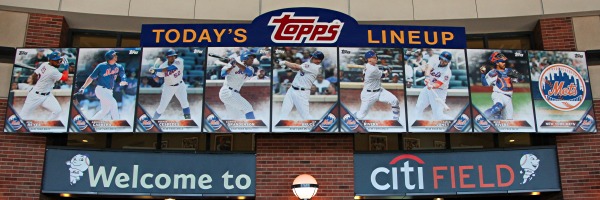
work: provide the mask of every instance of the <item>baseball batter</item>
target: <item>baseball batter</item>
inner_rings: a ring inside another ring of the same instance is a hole
[[[63,60],[61,57],[59,52],[53,52],[48,55],[48,62],[43,62],[34,72],[31,76],[34,85],[28,93],[24,104],[20,114],[23,119],[28,119],[30,116],[35,115],[34,111],[40,106],[52,112],[48,119],[53,120],[57,119],[62,110],[60,105],[55,96],[51,92],[56,82],[60,80],[65,81],[68,79],[68,70],[63,70],[62,73],[57,70]]]
[[[376,53],[372,50],[365,52],[365,58],[367,61],[363,70],[364,82],[364,86],[361,92],[361,103],[360,110],[355,114],[358,119],[364,119],[367,115],[370,109],[374,103],[378,101],[387,103],[392,106],[392,112],[394,120],[398,120],[400,112],[399,102],[397,98],[390,92],[383,88],[381,84],[381,78],[387,77],[389,74],[388,70],[383,71],[379,69],[376,65],[378,60]]]
[[[179,101],[183,111],[183,115],[185,119],[190,119],[191,117],[188,99],[187,96],[187,85],[183,80],[184,60],[178,57],[177,53],[172,48],[166,52],[167,62],[162,63],[157,69],[150,67],[149,72],[153,74],[153,77],[157,83],[159,78],[164,78],[164,84],[162,88],[161,99],[158,107],[153,116],[153,120],[159,119],[160,117],[165,111],[174,94]]]
[[[228,115],[236,119],[240,112],[244,114],[246,119],[255,119],[252,105],[244,98],[240,94],[241,88],[248,77],[252,77],[254,73],[253,64],[255,55],[253,55],[249,52],[244,52],[238,57],[232,60],[221,69],[221,77],[225,77],[225,81],[219,92],[219,98],[225,105]]]
[[[489,58],[489,61],[495,64],[495,68],[486,73],[486,69],[485,65],[480,68],[482,84],[484,86],[493,86],[493,92],[491,96],[494,103],[492,107],[484,111],[484,115],[490,120],[499,119],[513,120],[513,108],[512,101],[513,87],[512,83],[521,81],[519,73],[515,70],[511,68],[506,68],[507,57],[499,52],[493,52]]]
[[[418,98],[414,113],[415,119],[422,119],[422,114],[427,106],[431,106],[433,114],[432,116],[432,120],[450,120],[453,118],[443,113],[445,104],[441,103],[445,102],[450,80],[452,75],[450,67],[450,63],[452,59],[452,55],[449,51],[444,51],[439,56],[435,56],[429,59],[427,65],[415,68],[415,70],[420,70],[424,72],[427,77],[424,79],[426,87],[422,89],[418,97]],[[441,102],[435,99],[441,99]]]
[[[96,120],[103,120],[109,113],[112,120],[119,120],[119,112],[117,102],[113,96],[113,88],[114,90],[117,76],[121,78],[120,86],[124,86],[128,84],[126,81],[126,77],[124,69],[120,64],[116,63],[118,59],[117,53],[113,50],[109,50],[105,55],[106,62],[98,64],[94,70],[86,80],[82,87],[78,91],[79,94],[83,94],[86,87],[90,85],[95,80],[97,81],[97,85],[95,88],[95,93],[101,104],[101,110],[89,119]]]
[[[316,51],[312,53],[309,61],[302,64],[291,63],[286,61],[280,61],[279,64],[285,68],[288,67],[297,72],[290,89],[286,94],[284,98],[281,110],[280,119],[286,119],[294,106],[300,114],[302,119],[313,119],[309,112],[309,103],[310,89],[318,74],[321,74],[321,63],[324,58],[324,54],[320,51]]]

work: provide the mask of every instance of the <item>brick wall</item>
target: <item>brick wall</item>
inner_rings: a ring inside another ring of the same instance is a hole
[[[312,175],[317,181],[319,185],[319,191],[313,200],[338,199],[353,199],[354,194],[353,143],[353,135],[290,135],[286,134],[280,135],[270,135],[256,134],[256,157],[257,161],[256,165],[257,169],[256,176],[256,196],[262,200],[279,200],[284,199],[297,200],[291,189],[291,185],[295,177],[304,173]]]
[[[563,50],[572,51],[576,50],[576,46],[574,33],[573,29],[572,18],[568,17],[563,18],[557,18],[543,19],[539,20],[534,31],[536,46],[537,49],[550,50]]]
[[[20,135],[3,133],[4,121],[7,103],[7,99],[0,99],[0,114],[2,129],[0,132],[0,199],[27,199],[36,200],[40,198],[40,194],[46,143],[46,138],[44,135],[22,134]],[[58,47],[65,46],[67,42],[67,38],[68,26],[63,16],[39,14],[30,14],[27,29],[25,43],[25,47]]]
[[[556,140],[560,170],[562,187],[563,199],[600,199],[600,135],[596,134],[564,134],[556,136]],[[571,18],[553,18],[549,19],[543,19],[539,21],[534,31],[535,36],[538,49],[551,50],[576,50],[576,46]],[[595,111],[600,111],[600,100],[594,102]],[[600,112],[595,112],[596,119],[600,119]]]

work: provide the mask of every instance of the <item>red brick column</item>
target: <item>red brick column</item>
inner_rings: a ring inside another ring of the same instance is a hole
[[[40,199],[42,177],[46,143],[46,136],[38,134],[11,134],[3,133],[4,121],[7,104],[7,99],[0,99],[0,116],[2,128],[0,132],[0,199],[10,199],[35,200]],[[65,46],[67,39],[68,26],[63,16],[39,14],[30,14],[28,23],[25,43],[25,47],[58,47]]]
[[[562,187],[563,199],[586,199],[593,200],[600,199],[600,134],[563,134],[557,136],[556,140]],[[537,44],[539,49],[550,50],[576,50],[576,46],[571,18],[553,18],[549,19],[543,19],[539,21],[534,32]],[[596,119],[600,119],[600,100],[595,100],[594,103]]]
[[[256,156],[257,160],[256,167],[256,193],[257,199],[278,200],[286,199],[291,200],[297,200],[290,188],[295,177],[304,173],[312,175],[317,181],[319,185],[319,191],[313,200],[338,199],[353,199],[354,194],[353,141],[353,135],[275,135],[277,134],[268,135],[256,134]]]

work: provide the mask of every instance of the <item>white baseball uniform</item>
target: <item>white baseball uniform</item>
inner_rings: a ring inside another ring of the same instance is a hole
[[[219,92],[219,99],[224,103],[229,117],[233,119],[244,119],[244,114],[251,112],[253,112],[253,108],[251,104],[240,94],[241,88],[246,80],[250,76],[254,73],[254,69],[250,66],[246,66],[247,71],[241,70],[238,66],[234,66],[230,64],[228,64],[222,68],[222,71],[227,71],[225,70],[232,69],[227,73],[225,75],[225,79],[224,83]],[[236,62],[243,65],[237,56]]]
[[[309,112],[309,105],[310,89],[317,76],[317,75],[321,73],[321,65],[314,64],[309,61],[304,63],[300,65],[301,69],[296,74],[291,86],[287,92],[285,96],[283,101],[281,110],[280,119],[285,119],[292,110],[293,107],[295,106],[297,110],[300,114],[303,119],[313,119]]]
[[[126,78],[123,66],[117,63],[111,65],[106,62],[98,64],[92,73],[89,77],[97,81],[97,84],[95,88],[95,92],[96,96],[99,100],[101,105],[101,110],[99,111],[93,116],[89,119],[96,120],[103,120],[109,113],[112,120],[116,120],[120,119],[118,105],[116,100],[113,96],[113,90],[115,87],[117,76],[121,77],[121,80],[126,80]]]
[[[181,58],[176,58],[170,66],[167,61],[161,64],[157,70],[156,76],[164,78],[164,83],[162,89],[161,99],[158,107],[156,111],[159,115],[160,114],[164,113],[174,94],[179,101],[182,108],[189,108],[189,102],[187,96],[187,87],[186,83],[182,80],[183,76],[184,64],[184,60]],[[168,69],[164,73],[163,69]]]
[[[23,119],[27,119],[31,116],[35,116],[37,113],[33,113],[36,108],[40,106],[50,111],[52,113],[48,119],[52,120],[57,119],[62,110],[61,106],[57,100],[51,92],[56,82],[61,79],[63,75],[56,67],[52,66],[47,62],[43,62],[34,72],[34,73],[38,74],[39,79],[35,85],[28,93],[25,102],[21,111],[19,114]]]
[[[513,87],[512,83],[517,81],[507,75],[509,71],[514,69],[510,68],[506,68],[502,71],[496,69],[490,70],[485,76],[485,80],[487,83],[487,85],[493,85],[493,92],[491,96],[494,104],[499,103],[503,104],[503,108],[501,112],[501,119],[513,120],[513,106],[512,101]]]
[[[444,67],[439,66],[440,62],[438,56],[434,56],[429,60],[427,64],[432,67],[431,76],[426,78],[430,83],[442,82],[442,85],[438,88],[427,89],[427,87],[423,88],[420,93],[416,104],[414,113],[415,119],[422,119],[422,114],[425,108],[430,105],[433,113],[432,118],[434,120],[450,120],[453,118],[443,113],[444,106],[439,102],[435,100],[438,96],[444,103],[446,100],[449,84],[452,74],[450,67],[450,62],[448,62],[448,65]],[[418,68],[418,69],[423,71],[425,66]],[[435,92],[437,96],[433,94]]]
[[[378,69],[378,67],[367,63],[363,69],[364,79],[364,86],[361,92],[361,103],[360,110],[356,114],[357,119],[364,119],[367,115],[371,106],[378,101],[387,103],[392,106],[393,119],[398,120],[400,111],[398,99],[390,92],[383,88],[381,83],[381,79],[383,76],[383,71]]]

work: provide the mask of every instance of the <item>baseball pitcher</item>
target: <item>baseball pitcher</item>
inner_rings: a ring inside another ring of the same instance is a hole
[[[34,112],[40,105],[51,112],[49,119],[54,120],[58,118],[62,110],[60,105],[55,96],[51,92],[56,82],[60,80],[65,81],[68,79],[68,69],[63,70],[63,73],[59,72],[57,68],[64,62],[66,58],[62,58],[59,52],[53,52],[48,55],[48,62],[44,62],[36,69],[32,75],[33,86],[28,93],[24,104],[20,114],[23,119],[27,119],[31,116],[36,115]]]
[[[492,107],[484,111],[484,115],[490,120],[499,119],[513,120],[513,106],[512,101],[513,87],[512,83],[523,81],[518,71],[512,68],[506,68],[506,61],[508,60],[506,56],[499,52],[494,52],[489,56],[489,61],[495,64],[495,68],[486,73],[486,67],[484,66],[480,67],[482,86],[493,86],[493,92],[491,96],[494,103]]]
[[[224,103],[228,114],[236,119],[239,113],[243,113],[246,119],[255,119],[253,107],[245,98],[240,95],[241,88],[248,77],[252,77],[254,73],[254,70],[252,66],[256,56],[248,52],[244,52],[238,57],[232,60],[221,69],[221,76],[225,78],[224,83],[220,90],[219,95],[220,100]]]
[[[153,116],[153,119],[156,120],[164,113],[169,103],[174,95],[179,101],[182,108],[184,119],[190,119],[191,117],[188,99],[187,96],[187,85],[183,80],[184,60],[178,57],[177,53],[173,49],[169,49],[166,54],[167,62],[162,63],[158,68],[151,67],[149,71],[157,83],[159,78],[164,78],[164,83],[162,88],[161,99],[159,105]]]
[[[424,71],[426,77],[424,80],[426,87],[421,90],[415,107],[415,111],[414,115],[417,120],[422,118],[422,113],[427,106],[431,106],[433,114],[432,117],[433,120],[451,120],[452,118],[444,113],[444,104],[447,94],[450,80],[452,76],[450,65],[452,58],[452,54],[447,51],[443,51],[439,56],[430,58],[426,66],[416,68],[416,70]],[[442,100],[435,100],[440,99]]]
[[[96,120],[103,120],[109,113],[112,120],[119,120],[119,112],[117,102],[113,95],[113,88],[114,90],[117,76],[121,78],[120,86],[124,86],[127,85],[125,72],[123,66],[117,63],[118,58],[117,53],[113,50],[109,50],[105,55],[106,62],[98,64],[94,70],[86,80],[82,87],[78,91],[79,94],[83,94],[86,88],[95,80],[97,81],[97,85],[95,88],[95,93],[101,104],[101,110],[89,119]]]
[[[399,102],[397,98],[390,92],[383,88],[381,82],[381,78],[389,76],[389,71],[387,70],[384,71],[379,69],[376,65],[378,60],[376,53],[372,50],[365,52],[365,58],[367,61],[363,70],[364,82],[364,86],[361,92],[361,103],[360,110],[354,115],[359,119],[364,119],[367,115],[370,109],[374,103],[378,101],[387,103],[392,106],[392,112],[394,120],[398,120],[400,112]]]
[[[321,74],[321,63],[324,58],[324,54],[320,51],[316,51],[312,53],[309,61],[302,64],[291,63],[286,61],[280,61],[279,64],[284,68],[288,67],[297,72],[290,89],[285,95],[280,113],[280,119],[286,119],[288,115],[292,110],[294,105],[303,119],[313,119],[309,112],[309,102],[310,90],[318,74]]]

